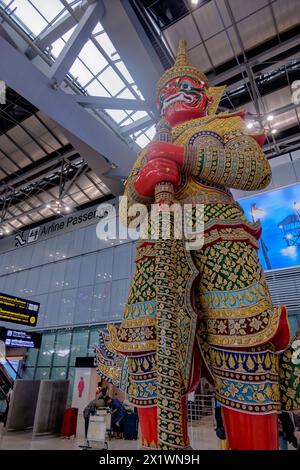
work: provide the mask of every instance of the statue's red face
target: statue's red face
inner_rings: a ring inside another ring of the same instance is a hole
[[[161,89],[158,99],[158,107],[160,111],[160,115],[165,117],[171,126],[193,119],[207,115],[207,110],[209,101],[205,92],[206,87],[205,82],[196,80],[188,76],[184,76],[172,79]]]

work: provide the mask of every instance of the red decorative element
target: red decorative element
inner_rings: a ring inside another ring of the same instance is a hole
[[[175,188],[179,185],[180,181],[180,174],[177,163],[165,158],[159,158],[150,161],[142,168],[135,182],[135,189],[141,196],[152,197],[154,194],[155,187],[158,183],[163,182],[168,182],[172,183]]]
[[[250,136],[253,137],[261,147],[263,146],[266,140],[266,136],[263,132],[262,134],[254,134]]]
[[[273,337],[270,341],[275,347],[277,351],[281,351],[287,348],[291,340],[289,323],[287,310],[285,306],[281,306],[281,312],[277,331]]]
[[[179,165],[183,165],[184,157],[184,147],[165,142],[155,141],[149,144],[147,148],[147,153],[146,157],[148,161],[154,160],[160,158],[166,158],[171,160],[175,162]]]
[[[142,444],[145,445],[156,447],[158,446],[158,441],[157,430],[158,426],[157,411],[157,406],[150,407],[139,407],[138,412],[141,434],[142,440]]]
[[[228,447],[229,450],[278,450],[278,418],[276,413],[266,415],[252,414],[240,412],[229,408],[222,407],[222,411]]]
[[[172,127],[182,122],[208,115],[207,111],[210,100],[205,93],[206,85],[203,81],[199,81],[189,76],[184,76],[173,79],[172,78],[160,92],[159,99],[157,104],[162,116],[165,116],[166,119]]]
[[[138,408],[138,414],[139,418],[142,441],[143,445],[154,446],[158,447],[158,435],[157,431],[158,427],[157,406],[156,405],[151,407],[144,407]],[[187,446],[188,444],[188,430],[187,407],[187,399],[184,395],[182,398],[182,413],[183,435],[183,439]]]

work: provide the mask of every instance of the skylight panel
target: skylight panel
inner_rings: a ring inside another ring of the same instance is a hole
[[[128,116],[125,111],[121,110],[112,110],[106,109],[106,111],[114,120],[118,125],[122,120],[123,120],[128,117]]]
[[[129,84],[133,84],[134,82],[133,78],[132,77],[124,63],[121,61],[116,63],[116,66],[122,74]]]
[[[13,14],[22,21],[32,32],[36,36],[45,29],[48,23],[43,19],[41,15],[37,12],[33,6],[29,4],[27,0],[15,0],[13,4],[9,7],[14,10],[16,8]]]
[[[101,85],[97,79],[94,79],[89,85],[85,87],[86,91],[92,96],[96,96],[109,97],[111,96],[105,88]]]
[[[65,45],[65,44],[71,36],[75,28],[75,26],[72,28],[60,38],[55,41],[55,42],[51,44],[52,49],[51,52],[55,58],[57,58],[63,49]]]
[[[91,71],[95,74],[99,73],[107,64],[106,60],[92,42],[90,39],[84,46],[81,51],[79,55],[79,56],[84,63],[88,66]]]
[[[156,133],[156,129],[154,124],[153,126],[150,127],[145,133],[150,140],[152,140],[154,137]]]
[[[148,116],[148,114],[144,111],[139,111],[135,112],[132,116],[131,114],[131,118],[135,121],[144,117]]]
[[[96,40],[105,52],[112,58],[116,52],[115,48],[112,43],[108,35],[105,32],[95,38]]]
[[[92,35],[96,35],[104,31],[103,27],[99,21],[96,26],[92,32]]]
[[[146,135],[145,134],[141,134],[135,141],[141,148],[143,148],[148,145],[150,141]]]
[[[131,91],[127,88],[122,91],[122,92],[118,94],[117,98],[130,99],[136,99],[136,98]]]
[[[82,86],[89,82],[93,79],[93,75],[77,57],[70,70],[70,73],[79,81]]]
[[[55,41],[55,42],[51,44],[51,52],[54,57],[57,58],[63,49],[65,45],[64,41],[60,38]]]
[[[65,9],[60,1],[60,0],[43,1],[39,0],[29,0],[46,19],[48,22],[52,22],[54,18],[64,11]],[[23,1],[25,4],[24,0]]]
[[[133,123],[133,121],[129,116],[129,118],[122,122],[121,124],[122,126],[126,126]],[[122,130],[122,127],[121,128]]]
[[[62,36],[62,39],[66,42],[67,42],[69,38],[70,38],[76,27],[76,25],[73,26],[73,27]]]
[[[99,76],[99,80],[105,87],[113,96],[120,92],[124,87],[125,86],[123,82],[110,66]]]
[[[137,86],[138,85],[132,85],[132,87],[138,95],[140,99],[144,99],[144,98],[141,92]]]

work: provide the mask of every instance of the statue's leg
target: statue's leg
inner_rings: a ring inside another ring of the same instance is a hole
[[[228,449],[233,450],[278,450],[278,422],[277,413],[274,413],[266,415],[258,415],[241,412],[223,407],[222,411],[228,447]]]
[[[143,448],[157,448],[158,444],[157,428],[158,428],[157,410],[157,406],[153,406],[151,407],[140,407],[138,410],[139,419],[141,435],[141,440]],[[183,434],[184,442],[188,443],[188,430],[187,407],[187,398],[182,396],[182,410]]]
[[[197,335],[203,356],[215,382],[216,397],[223,407],[223,414],[229,449],[278,449],[277,411],[279,407],[279,368],[277,351],[286,347],[289,339],[289,335],[285,309],[273,306],[263,272],[258,260],[256,249],[249,241],[223,240],[204,248],[194,256],[200,275],[198,296],[200,311],[200,327]]]

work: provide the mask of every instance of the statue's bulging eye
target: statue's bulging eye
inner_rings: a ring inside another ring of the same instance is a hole
[[[192,88],[192,86],[190,82],[188,81],[183,81],[182,83],[181,81],[180,88],[180,89],[186,91],[190,91]]]

